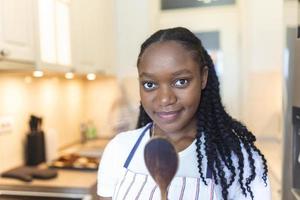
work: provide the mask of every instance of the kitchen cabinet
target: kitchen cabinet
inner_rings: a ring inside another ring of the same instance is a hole
[[[70,19],[70,0],[0,0],[0,60],[2,61],[0,64],[0,69],[8,69],[23,68],[19,66],[31,67],[32,69],[36,67],[41,68],[46,68],[57,71],[65,70],[66,67],[70,67],[72,63],[71,52]]]
[[[3,69],[3,65],[8,69],[17,68],[22,65],[33,68],[37,67],[43,69],[45,68],[52,71],[64,72],[73,70],[78,73],[101,72],[112,74],[115,72],[115,40],[116,36],[115,1],[83,0],[78,0],[74,1],[68,0],[0,0],[0,69]]]
[[[34,4],[33,0],[0,0],[0,61],[14,61],[27,63],[35,61],[35,54],[34,31]]]
[[[38,13],[37,22],[38,20],[39,52],[38,61],[39,65],[45,66],[53,69],[51,70],[57,69],[58,71],[62,70],[66,67],[71,67],[72,63],[71,47],[70,18],[70,14],[71,0],[37,0]]]
[[[104,72],[105,73],[114,73],[114,57],[113,59],[115,43],[115,33],[114,26],[115,28],[114,11],[114,1],[84,0],[72,1],[71,8],[71,21],[72,43],[72,51],[75,71],[82,73],[87,73],[91,72],[98,73]]]

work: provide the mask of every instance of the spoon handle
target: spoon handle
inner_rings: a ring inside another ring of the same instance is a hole
[[[161,190],[161,200],[167,200],[167,194],[166,190]]]

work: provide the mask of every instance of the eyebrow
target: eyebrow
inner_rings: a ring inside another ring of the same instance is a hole
[[[186,69],[182,69],[184,70],[180,70],[172,73],[173,76],[177,76],[183,74],[192,74],[192,72]],[[143,72],[138,76],[140,77],[144,77],[142,76],[147,77],[151,78],[155,76],[154,74],[145,72]]]

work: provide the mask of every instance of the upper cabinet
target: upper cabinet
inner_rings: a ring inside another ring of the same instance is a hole
[[[0,0],[0,60],[18,61],[25,62],[31,62],[35,60],[35,54],[34,31],[34,4],[32,0]]]
[[[72,43],[72,52],[75,70],[84,73],[93,72],[97,73],[102,72],[109,74],[114,73],[114,68],[115,36],[114,1],[86,0],[74,0],[71,5],[71,21]]]
[[[66,71],[73,70],[80,73],[88,73],[92,72],[96,73],[103,72],[107,74],[114,74],[116,48],[115,39],[116,30],[115,9],[115,1],[87,0],[0,0],[0,66],[3,60],[10,60],[20,64],[30,61],[32,67],[36,67],[41,69],[46,68],[50,70],[61,71]]]
[[[39,63],[45,66],[56,67],[71,67],[72,65],[71,47],[70,18],[71,12],[70,14],[71,0],[38,0],[38,15],[37,20],[38,22],[39,50],[37,53],[39,54],[38,58]]]
[[[26,66],[42,68],[46,67],[55,70],[68,68],[72,66],[71,47],[70,24],[70,0],[0,0],[0,61],[11,61],[14,65],[7,66],[7,63],[4,64],[6,68],[12,67],[13,68],[20,68],[17,66],[27,63],[32,63]]]

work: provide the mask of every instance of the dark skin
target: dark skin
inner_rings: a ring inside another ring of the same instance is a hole
[[[167,41],[152,44],[145,50],[140,60],[138,68],[140,87],[141,102],[145,110],[154,123],[154,135],[164,136],[170,139],[174,145],[177,152],[181,151],[188,147],[194,140],[196,136],[196,118],[195,114],[199,104],[201,96],[201,90],[205,88],[208,74],[208,68],[204,67],[200,70],[199,65],[193,56],[193,54],[179,43],[174,41]],[[99,200],[111,200],[111,197],[100,197]]]
[[[181,151],[186,148],[192,143],[196,136],[196,118],[195,114],[199,104],[201,96],[201,90],[205,88],[207,80],[208,72],[207,66],[200,70],[199,65],[193,56],[192,52],[188,50],[181,44],[175,41],[168,41],[155,43],[148,47],[144,52],[140,60],[138,68],[140,83],[140,93],[142,105],[147,113],[154,123],[154,135],[166,136],[173,142],[177,151]]]

